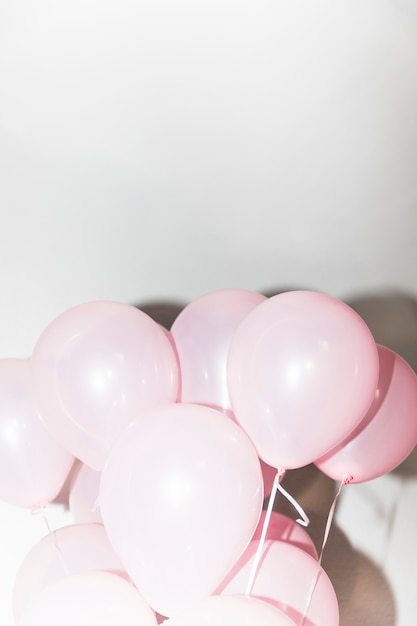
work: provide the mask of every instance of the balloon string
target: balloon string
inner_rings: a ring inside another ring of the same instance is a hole
[[[61,549],[57,540],[55,530],[53,532],[46,514],[47,507],[50,503],[45,500],[40,503],[38,508],[32,510],[32,515],[37,515],[41,514],[49,535],[52,535],[53,542],[66,575],[70,575],[71,573],[68,567],[63,553]]]
[[[276,497],[277,491],[280,491],[284,496],[294,507],[297,510],[301,517],[295,521],[307,527],[309,523],[309,519],[303,509],[293,497],[282,487],[281,482],[286,472],[284,468],[278,468],[273,484],[264,521],[262,529],[261,535],[250,574],[246,590],[246,596],[250,596],[252,591],[262,554],[269,525]]]
[[[327,543],[335,512],[337,502],[342,490],[342,488],[352,480],[351,476],[344,475],[342,480],[335,495],[328,514],[322,543],[319,556],[318,558],[316,571],[314,576],[309,594],[305,611],[299,626],[304,626],[306,618],[312,602],[314,592],[316,588],[321,570],[321,564],[325,547]]]
[[[50,504],[48,500],[42,500],[39,504],[39,506],[31,511],[32,515],[37,515],[41,514],[42,516],[43,522],[44,522],[49,534],[52,532],[51,527],[47,518],[46,513],[47,506]]]
[[[256,575],[259,565],[270,521],[278,487],[278,485],[285,474],[285,470],[279,468],[275,477],[269,498],[268,505],[256,554],[251,569],[245,594],[249,597],[251,595]]]
[[[301,517],[296,520],[296,522],[305,527],[308,527],[310,521],[308,517],[305,512],[293,496],[292,496],[283,488],[281,484],[278,484],[277,487],[284,497],[290,502],[300,515]]]
[[[336,493],[329,511],[328,517],[326,523],[324,535],[319,557],[318,560],[319,565],[321,565],[324,549],[327,543],[328,538],[333,520],[336,506],[337,502],[342,490],[342,488],[352,480],[352,477],[344,475]]]

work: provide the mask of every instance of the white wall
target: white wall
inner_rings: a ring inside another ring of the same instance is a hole
[[[150,299],[188,299],[219,287],[237,286],[261,290],[283,286],[316,288],[337,296],[389,287],[417,291],[415,231],[417,226],[417,16],[412,2],[366,1],[188,0],[174,1],[92,0],[53,1],[3,0],[0,6],[0,287],[2,295],[0,355],[26,357],[44,326],[65,307],[99,297],[138,303]]]
[[[86,300],[111,299],[134,303],[154,301],[184,302],[219,287],[243,287],[260,291],[288,287],[315,288],[343,298],[395,289],[413,295],[417,294],[417,12],[412,0],[73,0],[1,0],[0,17],[0,357],[28,357],[40,332],[62,310]],[[416,623],[417,612],[409,622],[405,617],[400,626]]]

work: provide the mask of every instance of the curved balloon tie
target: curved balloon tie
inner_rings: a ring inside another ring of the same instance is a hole
[[[245,595],[250,596],[252,591],[261,558],[270,521],[276,497],[277,491],[280,491],[285,498],[291,503],[300,515],[300,519],[295,520],[303,526],[308,526],[310,521],[305,512],[299,504],[281,485],[281,481],[285,475],[286,470],[282,468],[278,468],[273,484],[264,521],[258,546],[250,573],[246,590]]]
[[[310,523],[310,520],[303,509],[291,494],[286,491],[278,481],[277,488],[282,494],[293,506],[301,516],[300,518],[296,519],[296,522],[305,527],[308,527]]]
[[[304,626],[307,615],[310,608],[314,592],[316,588],[319,577],[324,550],[327,543],[335,512],[337,502],[343,487],[351,482],[353,477],[349,475],[344,475],[331,505],[327,519],[321,548],[317,563],[316,573],[313,579],[305,611],[299,626]]]

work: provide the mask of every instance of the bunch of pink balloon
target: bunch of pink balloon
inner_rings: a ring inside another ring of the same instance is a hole
[[[168,332],[136,307],[114,302],[86,303],[65,311],[43,331],[29,360],[0,360],[0,498],[19,506],[36,509],[54,501],[73,467],[69,503],[75,523],[46,536],[28,555],[15,582],[14,606],[17,626],[87,623],[91,626],[122,624],[189,626],[228,626],[240,624],[335,626],[339,623],[337,597],[308,533],[288,517],[262,512],[264,499],[271,492],[274,475],[312,463],[337,481],[362,482],[385,474],[404,460],[417,443],[417,377],[402,357],[376,343],[367,325],[349,306],[334,298],[311,291],[292,291],[268,298],[246,290],[226,289],[207,294],[186,306]],[[248,592],[248,579],[254,577]]]

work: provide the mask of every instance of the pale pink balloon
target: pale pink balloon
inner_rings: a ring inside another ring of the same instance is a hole
[[[21,359],[1,359],[0,364],[0,499],[20,507],[37,508],[53,501],[60,491],[73,465],[74,457],[53,438],[37,414],[30,395],[30,361]]]
[[[255,448],[243,430],[221,412],[199,405],[178,403],[155,409],[144,419],[130,425],[114,445],[102,473],[100,499],[102,516],[109,538],[132,579],[152,607],[160,614],[168,616],[214,591],[246,547],[255,530],[261,513],[263,496],[262,474]]]
[[[285,515],[275,511],[272,511],[267,530],[266,539],[288,542],[297,547],[302,549],[313,558],[317,559],[318,555],[313,541],[307,531],[299,523]],[[253,541],[260,540],[266,515],[266,511],[262,511],[262,514],[252,539]]]
[[[203,404],[229,413],[231,408],[227,385],[226,363],[229,347],[235,330],[249,312],[267,298],[259,293],[241,289],[224,289],[211,292],[193,301],[182,310],[172,325],[171,332],[177,350],[181,372],[180,401]]]
[[[379,380],[372,405],[364,418],[348,438],[316,462],[321,471],[333,479],[340,481],[346,476],[351,483],[358,483],[374,479],[389,472],[399,465],[410,454],[417,442],[417,377],[414,371],[402,357],[384,346],[378,345],[379,363]]]
[[[80,305],[68,310],[56,318],[41,335],[33,351],[33,391],[35,402],[42,419],[55,438],[78,458],[95,469],[100,470],[115,439],[129,423],[154,406],[176,401],[178,392],[178,364],[176,355],[166,334],[159,325],[146,314],[130,305],[113,302],[94,302]]]
[[[260,457],[271,466],[288,469],[304,466],[314,461],[346,437],[363,418],[373,399],[378,379],[378,356],[375,342],[370,331],[358,314],[341,301],[319,293],[304,291],[281,293],[261,303],[245,318],[235,333],[229,352],[228,365],[228,383],[233,412],[237,420],[255,443]]]
[[[297,625],[303,622],[303,626],[339,626],[339,610],[337,598],[332,583],[323,569],[314,558],[301,549],[287,542],[267,540],[264,545],[260,562],[254,582],[251,595],[268,602],[284,611]],[[226,595],[245,594],[250,576],[253,563],[259,542],[254,540],[249,545],[245,553],[230,573],[221,588],[221,593]],[[305,620],[301,622],[304,616]]]
[[[122,563],[109,542],[103,524],[75,524],[60,528],[42,538],[29,552],[21,564],[16,577],[13,589],[13,609],[16,621],[19,622],[22,613],[34,602],[41,591],[53,583],[70,575],[90,571],[106,571],[128,579]]]
[[[165,622],[166,626],[295,626],[295,622],[280,610],[261,600],[240,595],[234,596],[211,596],[193,605]]]
[[[155,614],[146,603],[138,590],[124,579],[114,574],[100,571],[82,573],[70,575],[44,588],[33,602],[22,615],[19,622],[19,626],[138,626],[156,626],[157,622]]]
[[[101,473],[93,469],[86,464],[80,463],[73,475],[70,485],[69,494],[69,505],[73,518],[76,523],[89,523],[93,522],[102,523],[99,498]]]

